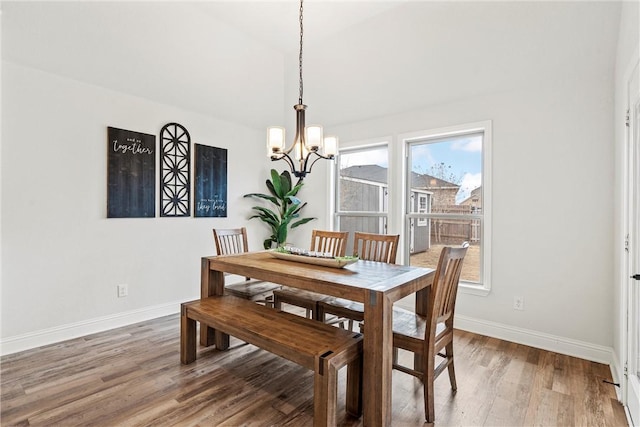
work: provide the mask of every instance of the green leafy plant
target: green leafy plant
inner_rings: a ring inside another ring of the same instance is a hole
[[[263,206],[254,206],[252,207],[257,213],[248,219],[259,218],[270,227],[272,233],[270,237],[263,242],[264,248],[268,249],[272,247],[275,242],[278,248],[285,243],[287,238],[288,230],[295,228],[317,218],[300,218],[300,211],[305,207],[307,203],[302,203],[300,199],[296,197],[304,183],[300,179],[293,187],[290,173],[284,170],[280,175],[275,169],[271,169],[271,179],[266,179],[266,185],[270,194],[256,193],[245,194],[244,197],[252,197],[267,200],[277,207],[275,211]]]

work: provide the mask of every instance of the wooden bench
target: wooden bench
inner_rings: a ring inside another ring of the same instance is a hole
[[[360,417],[362,413],[362,398],[361,394],[362,374],[362,335],[261,305],[229,295],[211,297],[181,304],[181,363],[188,364],[196,360],[196,321],[215,329],[216,347],[221,350],[226,350],[229,346],[229,335],[273,353],[314,371],[314,426],[336,426],[337,376],[339,368],[347,366],[346,412],[356,417]]]

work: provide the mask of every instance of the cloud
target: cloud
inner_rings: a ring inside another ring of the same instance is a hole
[[[422,144],[420,145],[413,145],[411,149],[412,165],[412,171],[420,174],[429,173],[429,168],[438,163],[439,163],[434,157],[431,148],[431,144]]]
[[[452,143],[452,150],[464,151],[471,152],[482,152],[482,136],[473,136],[471,137],[467,137],[456,141]]]
[[[340,168],[344,168],[352,166],[363,165],[368,165],[372,164],[384,167],[388,167],[388,151],[386,147],[382,148],[375,148],[367,150],[348,152],[344,152],[340,154]]]
[[[481,186],[482,182],[482,174],[480,173],[470,174],[472,173],[466,173],[463,177],[460,184],[460,188],[456,196],[456,201],[460,202],[469,197],[471,193],[471,191]]]

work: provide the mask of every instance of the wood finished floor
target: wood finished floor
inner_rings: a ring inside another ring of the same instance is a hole
[[[181,365],[179,359],[179,317],[174,315],[8,356],[1,358],[1,402],[0,425],[7,426],[312,426],[312,373],[283,359],[232,339],[232,350],[225,352],[199,348],[197,361],[190,365]],[[436,426],[627,426],[623,408],[617,400],[613,386],[602,381],[611,378],[609,368],[604,365],[457,330],[455,341],[458,392],[452,395],[446,373],[436,380]],[[422,385],[419,381],[398,371],[393,372],[393,426],[424,426]],[[341,394],[339,409],[341,426],[362,426],[362,420],[344,416],[344,402]],[[344,372],[341,372],[340,390],[344,392]]]

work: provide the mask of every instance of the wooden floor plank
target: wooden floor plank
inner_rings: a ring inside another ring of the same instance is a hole
[[[230,351],[222,352],[209,348],[199,348],[197,361],[190,365],[181,365],[179,355],[179,317],[174,315],[3,357],[0,368],[0,418],[2,426],[210,426],[306,426],[313,423],[313,375],[297,365],[232,338]],[[443,426],[489,425],[496,426],[540,425],[626,426],[624,410],[617,400],[614,387],[602,381],[611,380],[609,368],[603,365],[492,338],[456,330],[454,342],[458,392],[452,392],[446,373],[437,379],[435,386],[436,424]],[[398,371],[393,371],[392,415],[394,426],[420,426],[424,424],[422,384],[415,378]],[[341,371],[338,398],[339,426],[362,427],[362,420],[344,414],[344,375]],[[401,351],[401,362],[410,363],[411,355]]]

